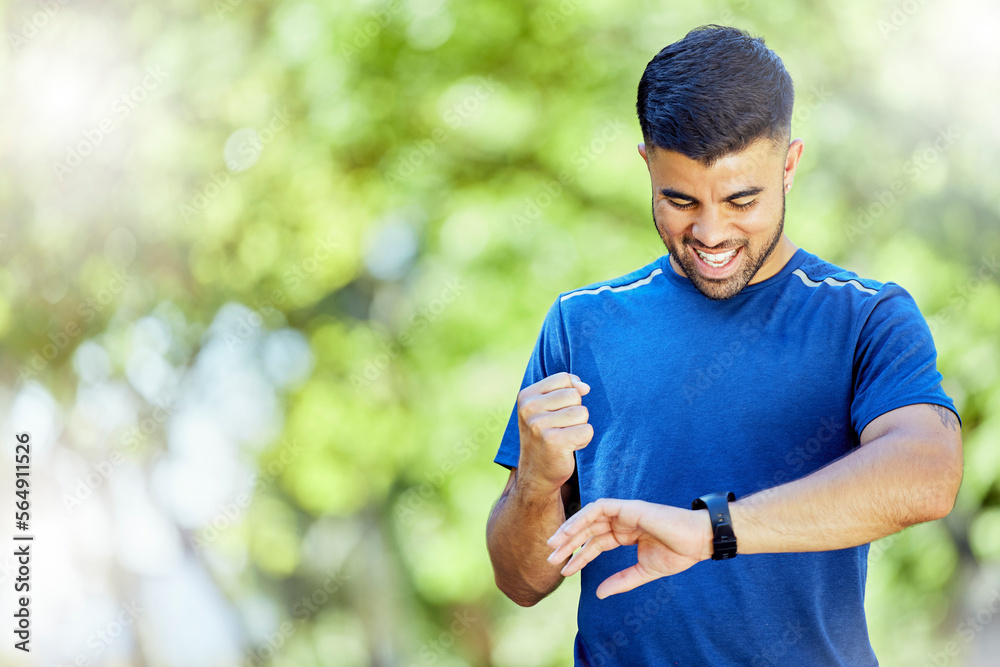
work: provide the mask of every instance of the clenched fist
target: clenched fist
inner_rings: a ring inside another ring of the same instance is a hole
[[[521,390],[517,397],[520,444],[518,476],[525,482],[544,492],[557,490],[572,477],[575,467],[574,451],[588,445],[594,434],[593,428],[588,422],[589,414],[581,399],[591,388],[575,374],[561,372],[549,376]]]

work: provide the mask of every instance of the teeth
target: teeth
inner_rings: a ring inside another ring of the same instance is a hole
[[[699,250],[695,249],[699,256],[709,265],[717,268],[725,265],[732,259],[738,250],[738,248],[725,253],[719,254],[711,254],[705,253]]]

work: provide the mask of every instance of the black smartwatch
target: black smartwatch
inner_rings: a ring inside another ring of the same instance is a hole
[[[692,504],[692,510],[708,509],[713,529],[713,560],[722,560],[732,558],[737,555],[737,541],[732,527],[728,503],[736,500],[733,492],[726,493],[719,492],[704,495],[694,500]]]

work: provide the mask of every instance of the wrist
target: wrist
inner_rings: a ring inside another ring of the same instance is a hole
[[[533,503],[542,503],[549,502],[557,498],[561,500],[561,488],[550,484],[540,483],[536,482],[529,474],[521,475],[520,470],[515,474],[514,491],[524,502]]]
[[[755,553],[752,532],[750,526],[752,522],[749,520],[747,512],[750,505],[745,498],[729,504],[730,517],[734,532],[741,536],[740,547],[741,554],[750,554]]]
[[[731,492],[715,492],[704,495],[692,501],[692,510],[705,510],[708,514],[710,529],[712,533],[712,552],[711,559],[716,560],[724,560],[732,558],[738,554],[737,541],[733,527],[729,509],[729,503],[735,501],[735,493]]]
[[[695,524],[698,530],[699,539],[698,541],[701,547],[698,557],[699,562],[711,559],[714,552],[713,540],[714,536],[710,515],[708,509],[691,510],[695,518]]]

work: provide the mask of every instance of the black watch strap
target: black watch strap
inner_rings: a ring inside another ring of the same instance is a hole
[[[703,495],[692,502],[692,510],[708,509],[713,529],[713,560],[722,560],[732,558],[737,555],[737,541],[733,530],[728,506],[729,502],[735,501],[735,494],[731,492],[726,493],[719,492]]]

